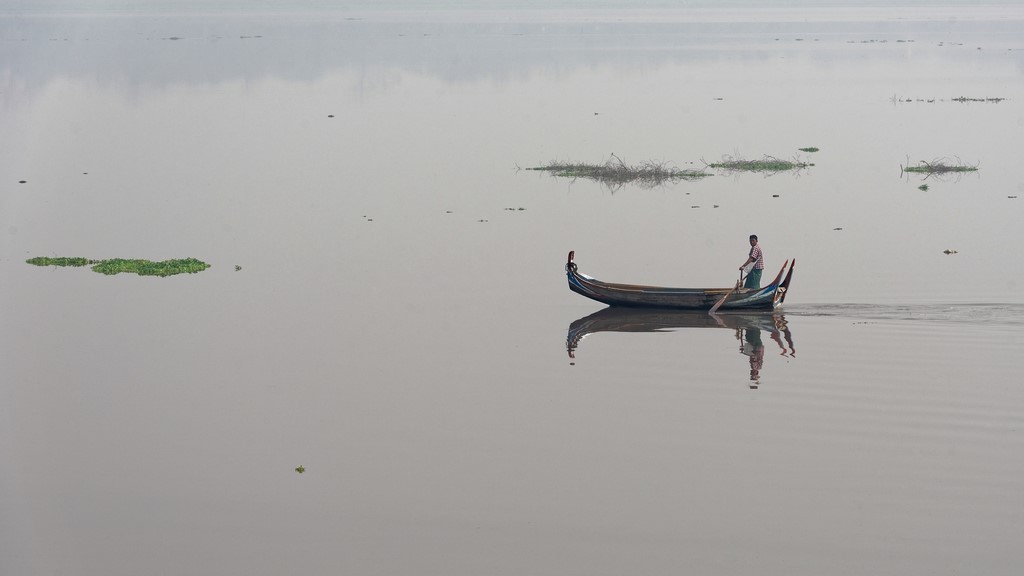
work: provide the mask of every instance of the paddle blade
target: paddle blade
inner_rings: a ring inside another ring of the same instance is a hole
[[[719,300],[715,303],[709,311],[709,314],[713,314],[723,305],[726,300],[737,288],[734,288],[728,292]]]

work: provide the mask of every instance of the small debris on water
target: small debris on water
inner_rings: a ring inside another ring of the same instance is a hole
[[[698,205],[691,205],[691,208],[700,208],[700,206]]]
[[[485,219],[484,219],[479,219],[478,222],[483,223],[485,223],[489,221]]]
[[[922,191],[927,191],[929,188],[928,184],[923,184],[919,186],[918,185],[918,189]]]
[[[238,265],[235,265],[235,271],[241,271],[242,269],[242,267]]]
[[[1011,195],[1007,197],[1010,199],[1015,199],[1019,197],[1015,195]]]
[[[24,184],[28,182],[25,180],[21,180],[20,179],[19,184]]]
[[[778,198],[781,196],[778,194],[773,194],[772,197],[774,198]]]
[[[720,206],[716,204],[712,206],[714,207],[712,208],[717,208]]]
[[[330,118],[334,118],[334,115],[332,114],[330,114],[326,117]]]
[[[947,249],[943,251],[944,254],[949,255],[958,253],[958,251],[957,250]]]
[[[300,474],[301,474],[305,472],[305,469],[303,465],[301,465],[297,467],[296,466],[295,471]]]
[[[835,231],[840,231],[844,229],[841,227],[837,227],[832,229]]]

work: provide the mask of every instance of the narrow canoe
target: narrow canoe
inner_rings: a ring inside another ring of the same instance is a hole
[[[711,310],[720,299],[726,297],[719,310],[772,310],[782,305],[786,297],[796,260],[786,262],[774,280],[766,286],[757,289],[737,288],[677,288],[603,282],[579,272],[574,260],[574,251],[570,251],[565,268],[570,290],[584,296],[611,306],[617,306],[689,310]]]

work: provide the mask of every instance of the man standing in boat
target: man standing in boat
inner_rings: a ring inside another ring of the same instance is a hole
[[[743,271],[748,265],[752,263],[753,267],[748,274],[743,287],[757,289],[760,287],[760,283],[762,272],[764,268],[764,261],[762,252],[758,242],[758,237],[750,234],[749,241],[751,248],[747,260],[738,268]]]

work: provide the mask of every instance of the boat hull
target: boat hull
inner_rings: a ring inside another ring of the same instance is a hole
[[[588,298],[612,306],[685,310],[710,310],[724,297],[720,310],[772,310],[781,305],[785,298],[792,275],[793,266],[787,261],[775,279],[767,286],[757,289],[735,288],[677,288],[603,282],[579,272],[573,260],[574,252],[570,252],[566,267],[566,272],[570,290]]]

